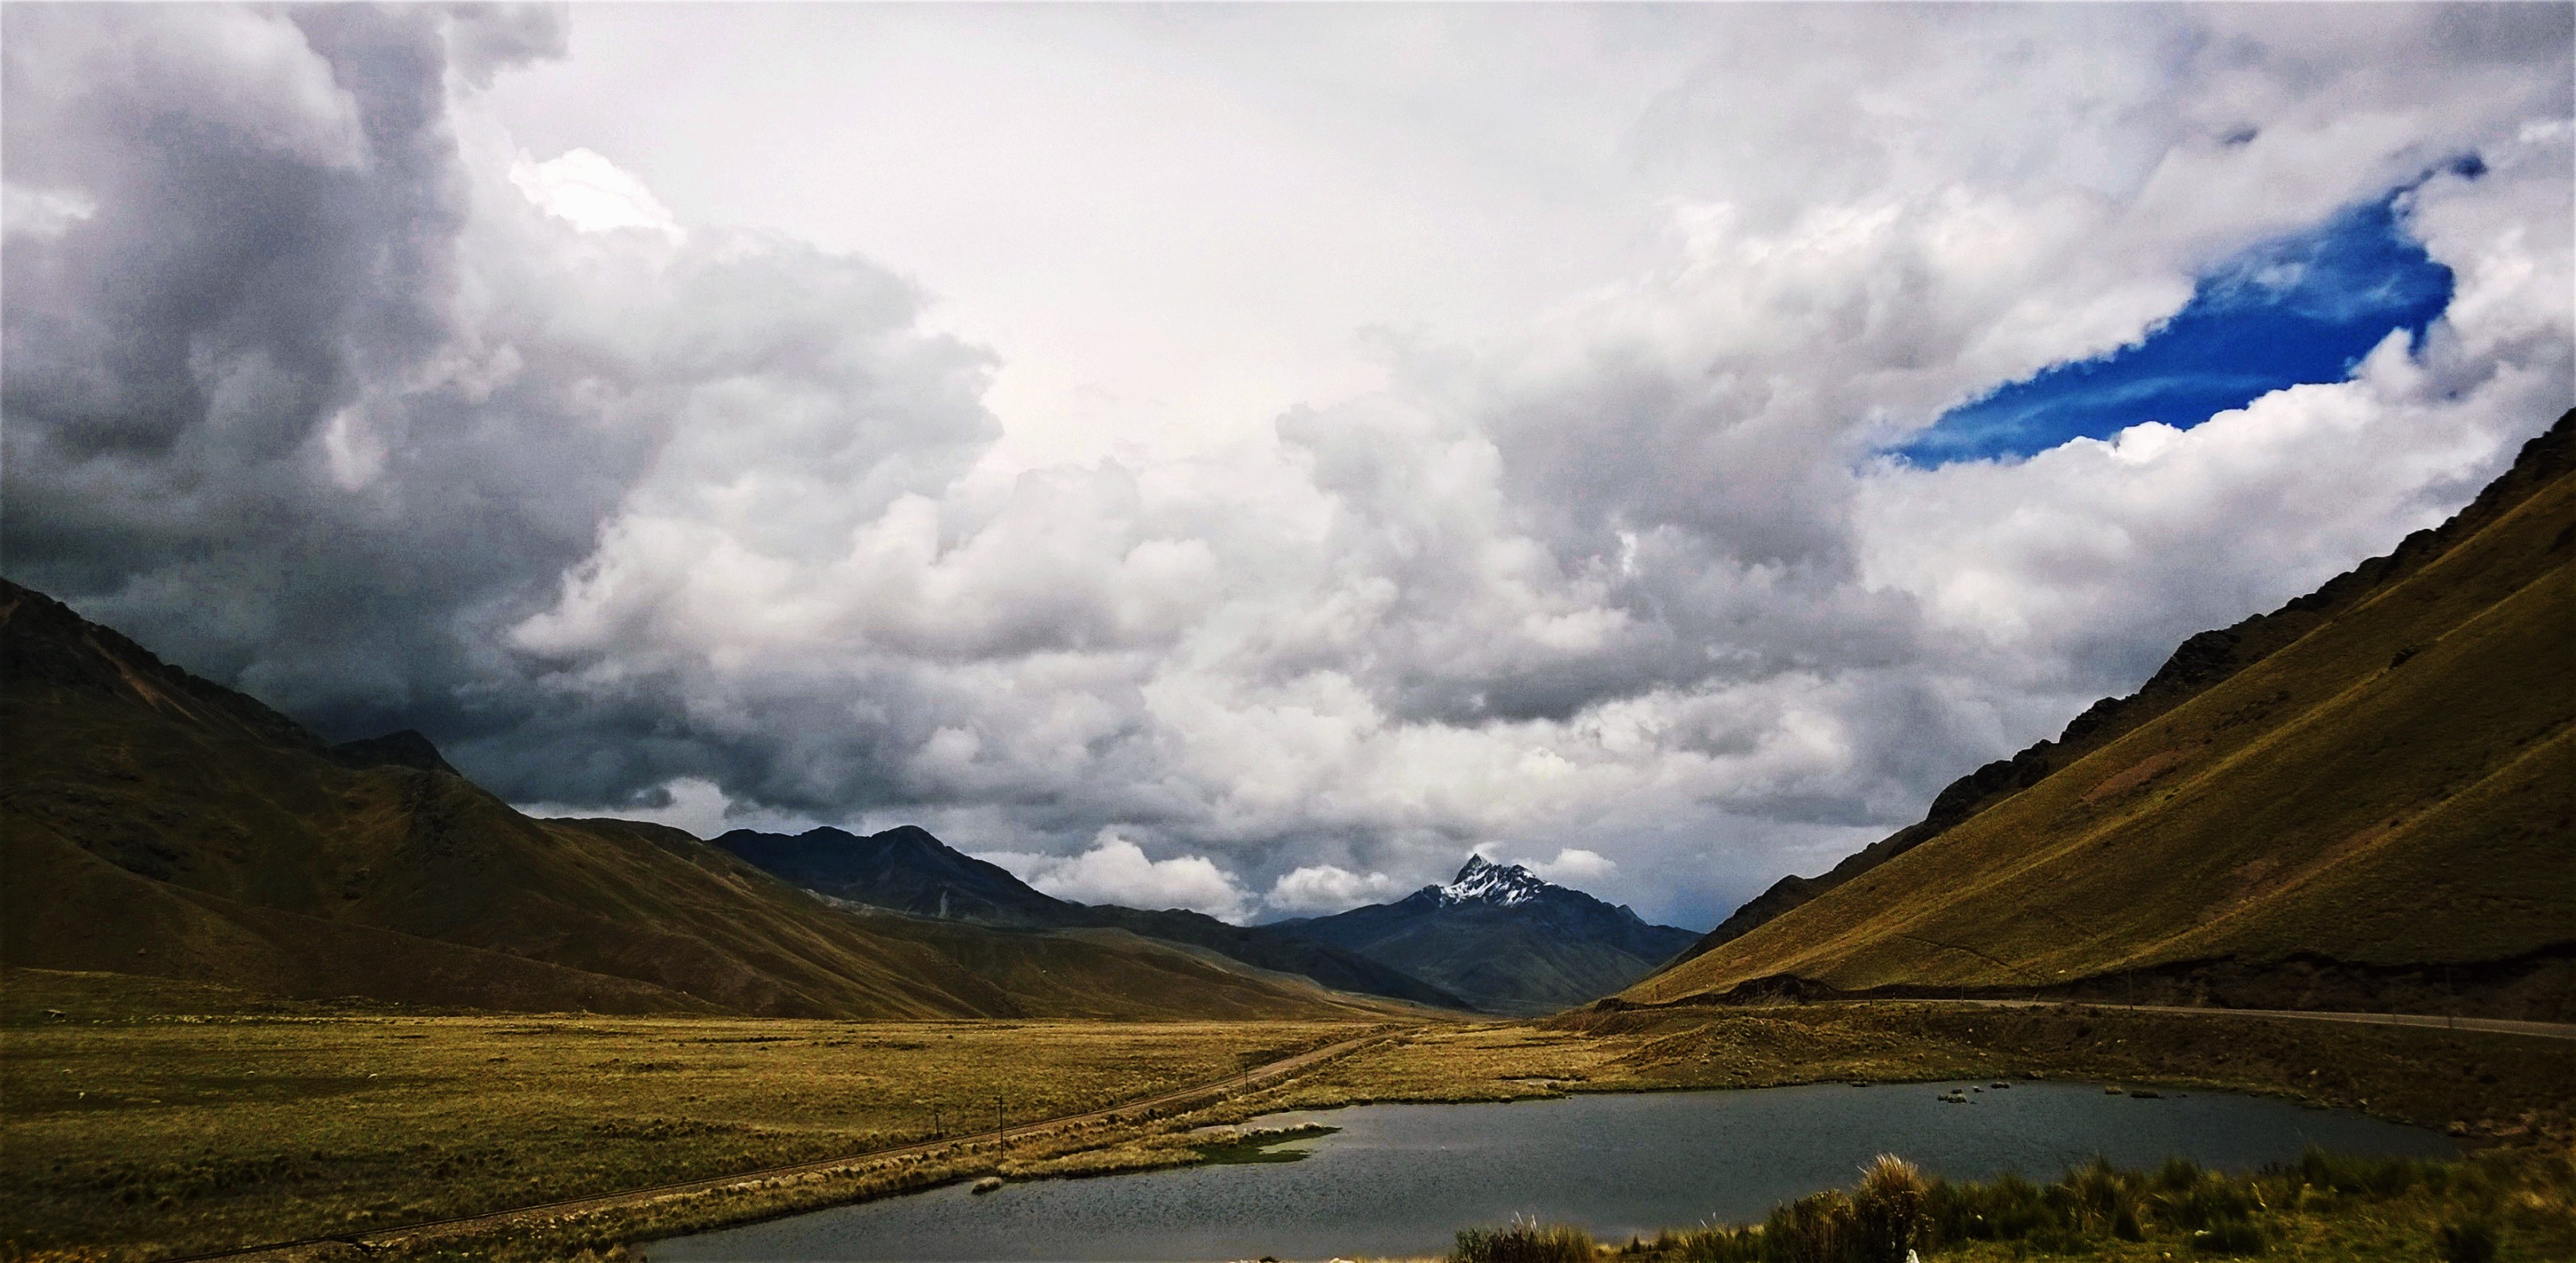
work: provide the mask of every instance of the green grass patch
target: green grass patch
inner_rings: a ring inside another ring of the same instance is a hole
[[[1244,1129],[1225,1138],[1193,1146],[1202,1161],[1211,1164],[1249,1164],[1295,1162],[1309,1156],[1306,1150],[1283,1148],[1290,1143],[1336,1133],[1340,1128],[1317,1124],[1307,1124],[1293,1127]]]

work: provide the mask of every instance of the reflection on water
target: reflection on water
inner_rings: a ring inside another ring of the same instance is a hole
[[[2205,1093],[2141,1100],[2075,1084],[2035,1083],[1969,1092],[1967,1083],[1584,1096],[1509,1104],[1373,1106],[1263,1118],[1262,1125],[1324,1120],[1343,1130],[1303,1142],[1306,1161],[1174,1170],[1090,1179],[1019,1182],[979,1197],[958,1186],[656,1244],[652,1261],[842,1260],[887,1263],[980,1260],[1075,1263],[1439,1254],[1462,1226],[1503,1222],[1516,1213],[1581,1225],[1606,1240],[1712,1220],[1757,1220],[1778,1202],[1852,1180],[1860,1163],[1891,1150],[1951,1178],[1987,1178],[2010,1169],[2045,1179],[2098,1152],[2123,1165],[2148,1165],[2176,1155],[2235,1170],[2295,1158],[2307,1144],[2376,1154],[2447,1155],[2457,1150],[2441,1136],[2343,1111],[2308,1111],[2287,1102]],[[1968,1096],[1966,1105],[1937,1099],[1955,1087]]]

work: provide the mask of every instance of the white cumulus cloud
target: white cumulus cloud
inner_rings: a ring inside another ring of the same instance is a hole
[[[623,228],[645,228],[676,240],[686,236],[669,211],[641,180],[594,151],[578,148],[541,163],[522,157],[509,168],[510,182],[542,209],[585,232],[603,232]]]
[[[1408,892],[1406,885],[1381,872],[1356,873],[1335,864],[1304,865],[1279,876],[1262,901],[1271,908],[1289,915],[1319,915],[1342,911],[1367,903],[1384,902]]]
[[[1527,860],[1515,861],[1545,880],[1563,885],[1582,887],[1584,883],[1608,878],[1619,869],[1616,862],[1592,850],[1580,848],[1561,848],[1555,858],[1547,861]]]
[[[977,856],[1005,867],[1043,893],[1080,903],[1115,904],[1142,909],[1185,909],[1239,923],[1248,916],[1253,900],[1242,884],[1205,856],[1181,856],[1159,861],[1150,858],[1139,844],[1105,834],[1088,850],[1069,857],[1011,852],[985,852]]]

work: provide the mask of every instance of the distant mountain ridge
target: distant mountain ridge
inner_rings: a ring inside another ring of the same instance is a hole
[[[454,772],[427,739],[411,732],[333,747],[259,701],[190,674],[43,594],[0,579],[0,965],[207,981],[258,995],[312,999],[352,997],[449,1008],[835,1017],[1383,1017],[1391,1006],[1123,933],[1014,931],[836,909],[677,829],[619,820],[532,820]]]
[[[710,840],[713,844],[793,885],[850,901],[929,917],[997,925],[1053,927],[1072,923],[1065,915],[1068,904],[1033,889],[1003,868],[948,847],[925,829],[907,825],[866,836],[826,826],[793,836],[737,829]]]
[[[1544,880],[1521,865],[1498,865],[1472,855],[1449,884],[1426,886],[1394,903],[1363,906],[1329,916],[1278,923],[1278,927],[1354,952],[1424,979],[1487,1011],[1512,1014],[1548,1013],[1612,993],[1647,975],[1700,937],[1692,931],[1647,923],[1632,910]]]
[[[906,826],[867,836],[825,826],[792,836],[739,829],[714,839],[714,845],[791,883],[836,899],[928,917],[1013,926],[1113,928],[1215,952],[1250,966],[1303,976],[1336,989],[1434,1005],[1508,1014],[1551,1012],[1613,993],[1689,946],[1698,936],[1690,931],[1648,924],[1631,910],[1544,880],[1526,868],[1471,856],[1450,883],[1426,886],[1395,903],[1359,907],[1330,916],[1239,927],[1186,909],[1145,910],[1065,901],[1041,893],[1000,867],[961,853],[918,827]]]
[[[1146,910],[1064,901],[1039,892],[1003,868],[953,849],[925,830],[909,824],[867,836],[823,826],[792,836],[737,829],[713,840],[713,844],[791,884],[838,899],[938,919],[1014,927],[1120,929],[1149,938],[1207,950],[1257,968],[1298,975],[1331,988],[1440,1007],[1468,1008],[1460,997],[1402,971],[1297,934],[1263,926],[1235,926],[1201,913],[1178,909]]]
[[[1954,784],[1927,820],[1851,857],[1822,878],[1786,881],[1739,911],[1685,958],[1619,997],[1646,1004],[1803,994],[2066,994],[2267,1007],[2354,1008],[2562,1019],[2576,1015],[2576,410],[2536,438],[2462,512],[2271,612],[2189,639],[2137,695],[2095,704],[2064,735]]]

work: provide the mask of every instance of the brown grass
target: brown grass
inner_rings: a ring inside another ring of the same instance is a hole
[[[991,1134],[997,1105],[1021,1124],[1202,1082],[1335,1038],[1352,1028],[1320,1023],[850,1022],[721,1019],[181,1017],[102,1023],[47,1022],[0,1029],[0,1095],[10,1141],[0,1152],[0,1220],[14,1249],[107,1246],[114,1257],[140,1257],[422,1220],[827,1158],[937,1136]]]

